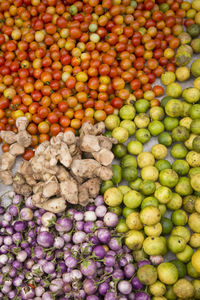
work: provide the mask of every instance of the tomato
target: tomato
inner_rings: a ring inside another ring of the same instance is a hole
[[[23,155],[22,154],[23,159],[29,161],[34,155],[34,151],[31,149],[26,149]]]
[[[48,114],[47,119],[51,124],[54,124],[58,122],[58,117],[56,113],[52,112]]]
[[[10,148],[10,145],[5,143],[4,143],[1,148],[2,148],[3,153],[4,152],[8,152]]]
[[[50,133],[52,136],[56,136],[61,130],[61,129],[59,124],[52,124],[50,127]]]

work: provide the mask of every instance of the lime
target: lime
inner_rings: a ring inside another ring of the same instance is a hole
[[[126,222],[125,219],[120,219],[116,227],[117,232],[121,233],[125,233],[129,231],[129,229],[127,225],[126,226]]]
[[[156,188],[156,186],[154,182],[150,180],[145,180],[141,183],[140,187],[140,191],[145,195],[149,195],[153,194]]]
[[[110,188],[111,187],[113,187],[113,183],[112,180],[106,180],[108,181],[104,181],[101,186],[100,191],[101,194],[104,194],[106,190]]]
[[[126,129],[122,127],[117,127],[112,131],[112,135],[114,139],[115,138],[117,139],[119,143],[123,143],[127,141],[129,137],[129,133],[128,133],[127,129]]]
[[[122,214],[124,218],[127,218],[128,215],[136,211],[135,210],[135,209],[130,208],[128,207],[124,207],[122,211]]]
[[[123,199],[123,195],[120,190],[114,187],[110,187],[112,188],[107,189],[105,193],[104,194],[104,200],[107,205],[110,206],[114,207],[120,205]]]
[[[120,158],[121,158],[127,154],[127,149],[125,145],[123,144],[116,144],[118,145],[114,145],[112,149],[112,151],[115,156],[115,157]]]
[[[141,204],[141,209],[142,209],[149,206],[153,206],[158,208],[159,203],[157,199],[154,197],[148,197],[144,199]]]
[[[178,210],[176,210],[172,213],[171,218],[172,221],[174,225],[179,226],[183,226],[187,224],[188,218],[188,217],[185,211],[180,209]]]
[[[162,170],[171,168],[171,165],[169,161],[167,160],[158,160],[155,165],[155,166],[159,171],[163,171]]]
[[[141,193],[140,193],[136,191],[132,190],[128,192],[124,195],[123,201],[125,205],[129,208],[133,208],[132,209],[139,207],[142,201],[142,197]]]
[[[125,245],[132,250],[140,250],[142,247],[144,239],[144,236],[142,232],[141,231],[133,230],[129,230],[125,238]]]
[[[124,180],[129,181],[133,181],[137,178],[138,174],[138,172],[136,168],[131,166],[129,167],[123,168],[122,171],[122,176]]]
[[[178,278],[182,278],[186,276],[187,275],[187,271],[186,266],[182,261],[177,260],[173,260],[169,262],[173,264],[176,266],[176,267],[178,271]]]
[[[177,297],[185,299],[192,298],[194,295],[194,288],[192,284],[189,280],[182,278],[183,279],[179,279],[175,284],[174,283],[173,290]]]
[[[185,239],[179,236],[175,235],[171,235],[168,239],[167,244],[170,251],[174,253],[182,252],[185,249],[186,243]]]
[[[133,167],[137,168],[137,162],[135,157],[131,155],[128,155],[128,154],[124,156],[123,157],[120,162],[120,166],[123,168],[129,167]]]
[[[186,245],[185,249],[183,251],[176,254],[177,259],[179,259],[179,261],[186,263],[190,261],[192,256],[194,252],[192,248],[188,245]]]
[[[148,207],[144,207],[140,213],[140,218],[143,224],[149,226],[154,225],[160,221],[161,217],[161,215],[159,209],[154,206],[146,206]]]
[[[108,130],[112,130],[117,127],[119,126],[120,122],[120,118],[118,116],[114,115],[108,115],[105,120],[104,122],[105,122],[106,129]]]
[[[157,278],[157,272],[155,267],[151,265],[143,265],[143,266],[139,268],[137,272],[137,276],[139,280],[142,284],[149,285],[151,285],[156,282]]]
[[[162,234],[165,235],[171,234],[169,233],[171,232],[173,228],[173,224],[171,220],[169,218],[163,217],[161,219],[162,230]]]
[[[129,135],[130,136],[131,136],[135,133],[136,127],[134,122],[130,120],[124,120],[120,123],[120,127],[123,127],[124,128],[128,131]]]
[[[200,273],[200,250],[197,250],[193,255],[191,260],[192,264],[192,265],[196,271]]]
[[[140,154],[143,150],[143,146],[141,142],[137,141],[130,141],[127,145],[127,149],[129,153],[133,155],[136,155]]]
[[[113,175],[112,180],[113,184],[117,185],[118,184],[121,182],[122,178],[122,171],[120,166],[118,165],[114,165],[113,163],[112,167]]]
[[[126,120],[133,120],[133,119],[135,116],[135,110],[134,106],[130,105],[124,105],[120,110],[119,114],[121,118],[121,119]]]
[[[176,172],[172,169],[165,169],[161,171],[159,175],[159,180],[161,184],[167,187],[171,188],[175,186],[178,182],[179,177],[178,176]]]
[[[178,277],[178,271],[175,265],[170,262],[163,262],[165,263],[161,263],[157,268],[158,276],[159,280],[165,284],[170,285],[174,284],[177,281]]]
[[[142,183],[142,179],[141,178],[137,178],[137,179],[128,183],[128,184],[131,189],[139,191],[141,183]]]
[[[144,227],[143,226],[140,220],[140,217],[138,212],[132,212],[132,213],[128,215],[126,219],[126,223],[129,229],[140,230]]]

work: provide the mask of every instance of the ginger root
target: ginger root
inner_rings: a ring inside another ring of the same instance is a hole
[[[3,136],[11,143],[10,151],[3,154],[0,159],[0,179],[6,184],[11,184],[13,181],[13,186],[16,193],[23,195],[27,197],[32,194],[33,202],[35,206],[54,212],[61,212],[65,210],[67,201],[71,204],[79,204],[85,207],[89,202],[93,202],[99,191],[102,180],[107,180],[112,178],[112,171],[111,164],[114,157],[111,151],[112,145],[117,141],[101,135],[105,129],[105,126],[103,122],[93,125],[89,123],[84,123],[81,129],[80,137],[76,137],[71,131],[61,133],[47,141],[39,145],[35,151],[35,156],[28,161],[22,161],[16,174],[12,177],[11,169],[15,161],[16,156],[24,153],[25,148],[29,146],[32,142],[31,135],[25,130],[28,123],[27,119],[23,117],[17,119],[18,133],[16,134],[11,133],[7,134],[3,133]]]
[[[3,184],[7,185],[11,185],[13,182],[12,174],[11,171],[7,170],[5,171],[1,171],[0,174],[0,179]]]
[[[14,132],[10,131],[3,131],[3,129],[0,133],[0,136],[2,139],[4,141],[8,144],[12,144],[16,142],[16,134]]]
[[[10,152],[6,152],[2,154],[0,158],[0,171],[4,171],[9,170],[11,169],[15,162],[15,156],[9,153]]]

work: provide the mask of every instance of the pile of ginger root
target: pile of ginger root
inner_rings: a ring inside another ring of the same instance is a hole
[[[19,152],[14,156],[12,150],[15,140],[19,143],[17,135],[20,134],[22,127],[18,126],[18,134],[11,134],[14,140],[6,138],[11,132],[1,132],[1,136],[6,142],[11,144],[10,151],[3,154],[0,159],[0,178],[3,183],[8,185],[13,184],[14,191],[18,194],[28,197],[32,195],[33,204],[37,207],[56,213],[62,212],[67,208],[67,203],[85,206],[89,203],[93,202],[99,192],[102,180],[108,180],[112,178],[112,163],[114,156],[111,150],[112,146],[117,143],[117,140],[103,136],[105,126],[103,122],[93,125],[90,123],[83,123],[79,137],[76,137],[72,131],[62,132],[39,145],[35,151],[34,157],[27,161],[23,160],[20,164],[17,173],[12,175],[11,169],[15,160],[13,157],[10,163],[7,163],[6,170],[3,162],[6,154],[8,162],[8,156],[12,155],[16,158]],[[25,145],[19,144],[25,148],[31,144],[30,136],[25,129],[24,135]],[[28,125],[27,120],[25,126],[25,117],[17,119],[17,126],[23,122],[25,127]],[[9,173],[9,180],[4,178],[3,172]]]

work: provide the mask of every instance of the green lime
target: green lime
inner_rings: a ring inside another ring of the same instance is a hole
[[[106,181],[105,181],[101,184],[100,193],[102,194],[106,193],[104,192],[111,187],[113,187],[113,183],[112,180],[108,180]]]
[[[126,222],[125,219],[120,219],[116,227],[117,232],[121,233],[125,233],[129,231],[129,229],[127,225],[126,226]]]
[[[176,253],[181,252],[185,249],[186,243],[185,239],[180,236],[176,235],[172,235],[168,238],[167,243],[168,247],[171,252]]]
[[[120,127],[123,127],[124,128],[128,131],[129,135],[130,136],[131,136],[135,133],[136,127],[134,122],[130,120],[124,120],[120,123]]]
[[[148,100],[142,99],[140,99],[136,101],[135,104],[135,108],[138,114],[139,113],[144,113],[148,111],[146,110],[148,110],[150,106],[150,102]]]
[[[176,82],[172,82],[174,83],[170,83],[167,87],[166,89],[166,93],[169,97],[170,96],[174,98],[179,98],[181,96],[182,92],[182,88],[180,84]]]
[[[137,272],[137,276],[139,280],[142,284],[149,285],[151,285],[156,282],[157,278],[157,272],[155,267],[151,265],[143,265],[143,266],[139,268]]]
[[[123,168],[122,171],[122,178],[127,181],[133,181],[137,178],[138,174],[138,172],[136,168],[131,166],[129,167]]]
[[[112,132],[112,137],[117,139],[119,143],[123,143],[127,141],[129,137],[129,133],[128,133],[127,129],[126,129],[122,127],[116,127]]]
[[[159,172],[165,169],[170,169],[171,167],[171,165],[169,161],[167,160],[158,160],[155,165],[155,166],[159,171]]]
[[[142,197],[141,193],[140,193],[136,191],[132,190],[128,192],[124,195],[123,201],[126,206],[126,207],[134,209],[135,208],[139,207],[142,201]]]
[[[105,121],[105,126],[107,130],[111,130],[111,131],[115,128],[119,126],[120,122],[120,118],[118,116],[114,115],[108,115],[105,120],[104,123]]]
[[[162,98],[161,101],[161,107],[163,107],[164,108],[169,100],[173,98],[170,96],[166,96]]]
[[[172,210],[176,210],[180,208],[181,208],[182,204],[182,198],[179,194],[175,193],[172,193],[172,197],[170,201],[167,204],[168,209]]]
[[[143,194],[147,196],[153,194],[156,188],[156,186],[154,182],[149,180],[145,180],[141,183],[140,188],[140,190]]]
[[[200,117],[200,104],[194,104],[190,109],[189,114],[192,119],[199,119]]]
[[[151,196],[151,197],[144,198],[141,204],[141,209],[145,209],[144,208],[149,206],[153,206],[158,208],[159,203],[157,199],[156,198]]]
[[[112,165],[113,176],[112,179],[113,184],[117,185],[121,182],[122,178],[122,170],[120,166],[118,165]]]
[[[176,193],[180,194],[182,196],[186,196],[192,194],[193,190],[190,182],[190,179],[186,177],[180,177],[179,181],[175,187],[175,189]]]
[[[166,117],[165,118],[163,122],[165,127],[165,128],[167,131],[171,131],[179,125],[179,121],[178,118],[168,116]]]
[[[195,77],[199,77],[200,75],[200,59],[196,59],[196,61],[195,59],[191,66],[191,71],[193,76]]]
[[[128,215],[136,211],[135,210],[135,209],[130,208],[128,207],[124,207],[122,211],[122,214],[124,218],[127,218]]]
[[[163,132],[164,130],[164,126],[162,122],[160,121],[155,120],[151,122],[148,127],[149,131],[150,131],[151,135],[156,136],[157,136]]]
[[[200,153],[200,137],[198,136],[196,137],[195,137],[192,144],[193,148],[193,150],[199,153]]]
[[[197,134],[199,135],[200,133],[200,119],[196,119],[192,121],[191,124],[190,129],[192,133]]]
[[[176,172],[172,169],[165,169],[161,171],[159,175],[159,180],[161,184],[170,188],[174,187],[178,182],[179,178]]]
[[[136,139],[143,144],[149,141],[151,137],[151,135],[148,129],[142,128],[143,129],[138,129],[135,134]]]
[[[200,273],[198,271],[197,272],[193,266],[191,260],[188,264],[187,262],[187,273],[190,277],[198,279],[196,278],[200,278]]]
[[[128,155],[123,156],[120,162],[120,166],[123,168],[129,167],[133,167],[137,168],[137,161],[135,157],[131,155],[130,155],[126,154]]]
[[[118,215],[119,216],[121,216],[122,210],[120,206],[115,206],[117,207],[109,207],[108,209],[109,211],[114,213]]]
[[[171,153],[172,157],[177,159],[181,159],[185,157],[186,157],[186,156],[188,152],[187,148],[182,144],[177,144],[179,143],[175,144],[174,144],[171,149]]]
[[[171,232],[173,228],[173,224],[171,220],[169,218],[163,217],[162,216],[160,223],[161,221],[162,229],[162,233],[163,235],[167,235],[171,233],[169,232]]]
[[[184,211],[185,211],[191,214],[192,213],[195,211],[195,206],[197,198],[195,195],[189,195],[185,197],[184,196],[183,203],[183,207]]]
[[[139,191],[141,183],[142,183],[142,179],[141,178],[137,178],[137,179],[128,183],[128,185],[131,189]]]
[[[192,256],[194,252],[192,248],[188,245],[186,245],[185,249],[183,251],[176,254],[177,259],[179,259],[179,261],[186,263],[188,263],[191,259]]]
[[[170,262],[165,262],[160,264],[159,264],[157,268],[158,276],[159,280],[165,284],[170,285],[174,284],[177,281],[178,277],[178,271],[175,265]]]
[[[182,142],[186,141],[189,137],[190,134],[188,129],[186,127],[182,126],[179,126],[175,128],[172,131],[172,137],[173,141]]]
[[[183,278],[187,275],[187,271],[186,266],[182,261],[177,260],[174,260],[170,261],[170,262],[175,265],[178,271],[178,278]]]
[[[167,147],[171,146],[172,142],[172,138],[170,134],[171,133],[166,132],[162,132],[158,137],[158,142],[161,144],[166,146]]]
[[[146,238],[143,243],[143,248],[146,254],[154,256],[157,255],[163,255],[164,252],[165,254],[166,248],[166,244],[164,240],[160,237],[156,236],[150,236]]]
[[[140,213],[140,218],[143,224],[149,226],[157,224],[160,221],[161,217],[160,211],[157,207],[153,206],[145,206]]]
[[[171,99],[166,103],[165,110],[166,114],[170,117],[174,118],[179,117],[182,115],[183,111],[183,103],[179,100],[175,99]],[[165,121],[164,119],[164,123],[165,125]],[[167,127],[166,130],[168,130]]]
[[[169,187],[163,186],[159,186],[156,190],[154,194],[154,196],[158,199],[159,203],[164,204],[168,203],[172,198],[172,192]]]
[[[137,141],[130,141],[127,145],[127,149],[129,153],[133,155],[136,155],[140,154],[143,150],[143,146],[141,142]]]
[[[133,120],[133,119],[135,116],[135,109],[133,105],[127,104],[128,105],[124,105],[120,110],[119,114],[121,118],[121,119],[126,120]]]
[[[184,175],[188,174],[190,168],[188,163],[184,160],[176,160],[172,165],[172,169],[180,176],[184,176]]]
[[[131,188],[125,185],[119,185],[118,188],[121,192],[124,196],[129,190],[130,192]]]
[[[187,224],[188,218],[188,217],[185,211],[180,209],[173,211],[172,216],[171,214],[171,219],[174,225],[179,226],[183,226]]]
[[[112,151],[115,156],[115,157],[120,158],[121,158],[127,154],[127,149],[125,145],[123,144],[116,144],[118,145],[114,145],[112,149]]]

